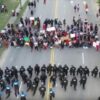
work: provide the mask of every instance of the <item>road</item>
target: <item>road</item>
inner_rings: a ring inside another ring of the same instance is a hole
[[[34,65],[38,63],[41,67],[44,64],[48,65],[50,63],[59,65],[59,64],[63,65],[66,64],[70,67],[72,65],[79,67],[81,64],[83,67],[87,65],[90,69],[91,71],[96,65],[99,66],[100,66],[100,52],[95,52],[97,51],[93,48],[85,49],[81,48],[75,49],[77,48],[66,48],[62,50],[59,48],[60,49],[53,48],[55,49],[50,49],[39,51],[39,52],[34,50],[31,52],[30,48],[26,47],[22,48],[17,48],[9,47],[4,56],[1,60],[1,62],[3,58],[3,62],[0,67],[5,68],[6,66],[10,67],[13,65],[14,65],[19,69],[21,65],[24,65],[27,69],[27,66],[32,65],[34,68]],[[39,2],[35,11],[34,16],[37,17],[39,16],[41,18],[42,22],[42,24],[46,17],[47,18],[57,18],[61,20],[66,19],[67,24],[71,24],[73,16],[76,16],[74,17],[78,18],[79,14],[83,20],[88,19],[88,21],[95,23],[100,23],[98,20],[100,20],[95,18],[96,6],[95,2],[92,0],[87,0],[88,3],[90,8],[90,11],[88,15],[86,15],[84,9],[83,0],[74,0],[74,2],[73,3],[69,2],[72,0],[47,0],[47,1],[46,5],[43,4],[43,0],[39,0]],[[85,90],[82,90],[78,83],[77,91],[75,91],[68,85],[67,91],[65,93],[64,91],[61,87],[57,78],[57,82],[55,90],[56,92],[56,97],[53,99],[56,100],[97,100],[97,97],[100,96],[100,79],[97,77],[96,79],[90,76],[88,79]],[[42,98],[41,97],[38,91],[34,97],[31,94],[31,92],[28,93],[27,99],[30,100],[42,100]],[[79,4],[81,8],[79,13],[74,13],[73,6],[73,5],[78,4]],[[46,88],[47,86],[46,96],[43,100],[50,100],[48,98],[48,80],[47,78],[47,83]],[[28,7],[24,14],[24,17],[28,16],[29,18],[30,14]],[[23,85],[24,84],[20,82],[20,91],[24,90],[27,88]],[[15,98],[13,91],[12,94],[10,98],[7,100],[16,100],[20,98]],[[70,81],[72,77],[70,75],[68,78],[69,82]],[[5,96],[3,96],[3,99],[5,100]],[[79,76],[78,79],[79,81]]]

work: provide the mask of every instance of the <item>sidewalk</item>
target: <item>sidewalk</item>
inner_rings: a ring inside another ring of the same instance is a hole
[[[16,21],[17,17],[18,16],[13,16],[15,17],[11,17],[8,22],[8,23],[12,24]],[[16,12],[20,12],[21,8],[20,7],[20,3],[16,9]],[[27,0],[21,0],[22,8]],[[5,27],[6,27],[6,26],[5,25]]]

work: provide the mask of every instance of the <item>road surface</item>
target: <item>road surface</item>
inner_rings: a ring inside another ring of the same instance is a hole
[[[39,52],[34,50],[31,52],[30,48],[26,47],[21,48],[17,48],[9,47],[7,51],[6,50],[7,54],[3,57],[2,56],[3,62],[0,67],[5,68],[6,66],[10,67],[13,65],[17,67],[19,69],[21,65],[23,65],[27,68],[30,65],[34,67],[35,64],[39,64],[41,66],[44,64],[49,65],[47,64],[51,63],[59,65],[59,64],[63,65],[66,64],[70,67],[72,65],[76,66],[74,67],[79,67],[81,64],[83,67],[87,65],[90,69],[91,71],[96,65],[99,66],[100,66],[100,52],[95,52],[97,51],[93,48],[85,49],[81,48],[75,49],[77,48],[68,48],[62,49],[64,50],[54,48],[54,49],[43,50]],[[35,17],[40,17],[42,21],[42,24],[46,17],[47,18],[57,18],[61,20],[66,19],[67,24],[71,24],[73,16],[76,16],[74,17],[78,18],[79,14],[83,20],[88,19],[88,21],[95,23],[100,23],[99,19],[96,19],[95,14],[97,9],[94,0],[87,0],[87,1],[89,5],[90,11],[88,15],[86,15],[84,9],[83,0],[73,0],[74,2],[72,3],[70,2],[71,0],[47,0],[46,5],[43,4],[43,0],[39,0],[39,2],[37,5],[37,7],[34,14]],[[67,91],[65,93],[64,91],[61,87],[58,80],[57,79],[56,89],[55,87],[56,94],[56,98],[55,96],[54,100],[97,100],[97,97],[100,96],[100,79],[97,77],[96,79],[90,76],[88,79],[85,90],[82,90],[78,83],[77,91],[75,91],[68,85]],[[27,100],[42,100],[41,96],[40,95],[38,91],[37,91],[35,96],[34,97],[30,94],[32,94],[30,91],[27,95]],[[76,3],[76,5],[79,4],[80,6],[80,12],[78,13],[74,13],[73,7]],[[19,96],[17,99],[14,95],[14,93],[12,89],[12,94],[10,98],[7,100],[19,100]],[[43,100],[49,100],[48,97],[48,78],[47,81],[47,86],[46,84],[47,89],[45,98]],[[24,17],[28,17],[30,16],[30,12],[27,8],[24,14]],[[20,82],[20,91],[25,90],[26,90],[26,87],[22,84],[24,83]],[[70,75],[68,78],[69,82],[70,81],[72,77]],[[5,100],[5,94],[3,97],[3,100]]]

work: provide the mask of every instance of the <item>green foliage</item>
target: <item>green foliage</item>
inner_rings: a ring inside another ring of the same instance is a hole
[[[4,3],[3,2],[3,0],[0,0],[0,4]]]
[[[97,0],[98,5],[100,6],[100,0]]]
[[[4,28],[4,27],[7,23],[11,16],[12,9],[16,9],[19,3],[18,0],[4,0],[0,0],[0,3],[2,1],[2,3],[6,5],[8,10],[8,12],[6,13],[0,13],[0,30]]]

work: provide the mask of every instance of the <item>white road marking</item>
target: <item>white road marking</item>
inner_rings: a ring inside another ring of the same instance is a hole
[[[72,0],[70,2],[73,6],[74,1]]]
[[[22,84],[22,80],[19,88],[19,93],[21,92]],[[18,100],[19,96],[18,94],[17,98]]]
[[[82,63],[84,66],[84,53],[82,51]]]
[[[19,93],[21,91],[22,85],[22,80],[19,88]]]

